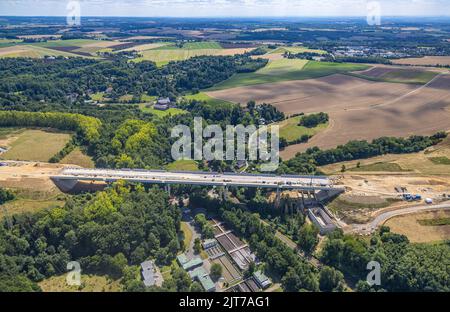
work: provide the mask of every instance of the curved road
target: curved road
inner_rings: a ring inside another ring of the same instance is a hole
[[[419,206],[400,209],[398,210],[388,211],[379,215],[372,221],[368,223],[364,224],[353,224],[352,227],[351,232],[356,232],[362,234],[369,234],[375,231],[379,226],[383,224],[388,220],[394,217],[409,214],[428,211],[441,210],[445,210],[450,209],[450,203],[444,203],[437,205],[423,205]]]

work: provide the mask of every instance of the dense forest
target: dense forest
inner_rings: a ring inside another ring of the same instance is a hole
[[[105,191],[94,194],[77,195],[69,199],[64,207],[31,214],[14,215],[9,221],[4,219],[0,227],[0,289],[6,290],[39,291],[39,287],[36,283],[48,277],[67,273],[65,266],[69,261],[79,261],[84,274],[107,275],[120,280],[125,291],[198,291],[202,289],[183,270],[173,267],[169,279],[165,280],[162,287],[144,287],[139,277],[139,263],[148,258],[153,258],[159,266],[170,264],[183,245],[179,237],[181,216],[179,208],[168,204],[168,195],[156,188],[146,190],[142,186],[117,183]],[[247,241],[267,270],[279,277],[284,291],[341,291],[345,288],[344,276],[355,282],[357,291],[449,291],[450,247],[446,244],[429,245],[423,244],[411,244],[405,236],[391,233],[388,227],[383,227],[369,239],[342,234],[340,230],[328,234],[319,254],[320,260],[325,266],[316,268],[275,236],[275,229],[261,222],[259,215],[229,203],[221,203],[214,199],[208,199],[205,190],[191,193],[191,200],[193,204],[199,201],[208,209],[219,209],[220,217],[243,238]],[[296,237],[300,250],[308,253],[317,245],[317,229],[304,222],[304,218],[297,219]],[[365,280],[367,273],[366,264],[372,260],[380,262],[382,270],[382,285],[370,287]],[[200,214],[195,221],[202,226],[205,237],[209,237],[211,230],[205,221],[204,216]],[[0,190],[1,197],[8,201],[13,198],[8,191]]]
[[[159,265],[166,265],[172,261],[181,247],[178,237],[181,216],[178,208],[169,204],[167,194],[155,188],[147,191],[139,185],[133,186],[118,183],[107,190],[96,194],[77,195],[68,200],[65,206],[32,214],[13,215],[11,222],[2,221],[0,228],[0,289],[7,290],[16,287],[12,281],[28,284],[30,289],[36,289],[35,283],[47,277],[67,273],[66,264],[70,261],[79,261],[84,273],[106,274],[115,278],[123,277],[128,266],[137,265],[149,257],[154,258]]]
[[[379,232],[371,237],[370,241],[350,235],[344,235],[339,231],[330,234],[322,251],[321,258],[323,262],[340,270],[353,279],[359,280],[356,287],[360,291],[440,291],[446,292],[450,291],[450,245],[446,244],[411,244],[405,236],[391,233],[389,227],[382,227]],[[378,261],[381,265],[381,285],[370,287],[366,281],[367,271],[366,266],[369,261]]]
[[[127,60],[99,61],[76,58],[67,59],[60,57],[54,60],[17,58],[10,58],[0,59],[0,106],[4,109],[29,110],[39,107],[41,111],[45,107],[54,108],[67,108],[76,104],[81,105],[84,100],[89,100],[89,94],[108,91],[112,102],[117,101],[119,97],[128,94],[140,98],[142,94],[169,97],[173,99],[184,92],[208,88],[219,82],[227,79],[234,73],[254,71],[266,65],[267,60],[253,59],[247,56],[237,55],[235,56],[199,56],[184,61],[172,62],[162,68],[158,68],[153,62],[145,61],[138,63],[128,62]],[[29,105],[33,102],[46,105]]]
[[[96,118],[77,114],[53,112],[32,112],[10,111],[0,111],[0,127],[42,127],[46,128],[48,127],[63,130],[69,130],[77,132],[80,136],[80,138],[89,143],[99,139],[100,133],[101,121]]]
[[[267,226],[263,225],[258,217],[242,210],[235,208],[222,208],[221,213],[222,218],[235,230],[249,241],[251,247],[256,253],[259,258],[265,262],[270,270],[282,277],[282,282],[283,288],[287,291],[298,291],[302,290],[317,291],[319,290],[318,272],[313,266],[297,255],[294,251],[290,249],[274,235],[274,230]]]

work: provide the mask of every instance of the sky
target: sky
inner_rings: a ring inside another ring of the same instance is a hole
[[[287,16],[291,17],[298,16],[312,17],[351,16],[366,16],[375,10],[373,4],[367,8],[370,2],[378,3],[382,16],[450,16],[450,0],[382,0],[378,1],[366,0],[79,0],[81,16],[127,16],[150,17],[250,17],[265,16],[278,17]],[[70,10],[67,6],[69,2],[77,0],[0,0],[0,15],[27,16],[66,16]]]

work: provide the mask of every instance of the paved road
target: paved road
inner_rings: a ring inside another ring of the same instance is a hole
[[[72,180],[101,181],[112,182],[118,180],[126,180],[135,182],[161,184],[185,184],[219,186],[235,186],[252,187],[275,188],[290,189],[313,190],[328,190],[333,189],[333,185],[328,177],[311,176],[286,176],[264,175],[240,174],[228,174],[197,172],[174,172],[143,170],[133,170],[121,169],[117,170],[103,169],[89,169],[67,168],[62,170],[60,174],[52,177],[57,180]]]
[[[380,226],[390,219],[394,217],[403,215],[408,214],[428,211],[441,210],[445,210],[450,209],[450,203],[443,203],[445,204],[433,205],[424,205],[406,208],[390,211],[388,211],[379,215],[372,221],[366,224],[356,225],[352,225],[353,229],[350,231],[362,234],[369,234],[373,232]]]

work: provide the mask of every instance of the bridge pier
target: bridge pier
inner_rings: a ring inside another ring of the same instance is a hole
[[[277,189],[275,203],[275,207],[277,210],[280,206],[281,198],[281,191],[279,187]]]

